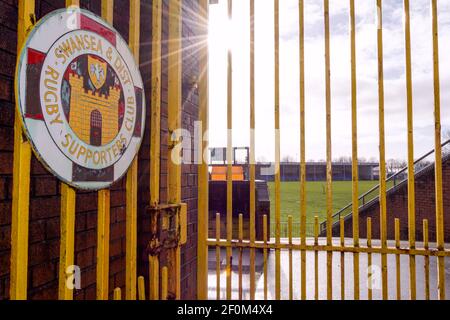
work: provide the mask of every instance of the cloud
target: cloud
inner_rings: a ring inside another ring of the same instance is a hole
[[[235,146],[249,146],[249,117],[250,89],[249,14],[248,1],[235,1],[232,28],[226,21],[226,0],[217,5],[211,6],[210,28],[210,72],[211,146],[226,146],[227,68],[227,43],[231,43],[233,50],[233,138]],[[405,53],[403,23],[403,3],[397,0],[384,0],[383,5],[383,26],[385,117],[387,158],[406,158],[406,104]],[[375,0],[360,0],[356,2],[357,32],[358,139],[360,157],[378,157],[378,73]],[[325,159],[325,85],[323,7],[322,1],[306,0],[305,5],[305,70],[307,159]],[[430,7],[428,0],[411,1],[412,60],[415,140],[415,152],[417,157],[433,148],[434,119],[433,72]],[[351,155],[351,111],[350,52],[348,8],[348,1],[330,0],[332,121],[333,157]],[[298,159],[300,142],[299,125],[299,73],[298,0],[282,0],[280,4],[280,74],[281,144],[282,156],[288,155]],[[256,11],[255,25],[256,71],[255,75],[256,93],[256,136],[257,158],[263,156],[269,160],[274,159],[274,56],[273,1],[255,1]],[[447,57],[450,50],[450,3],[440,1],[439,6],[440,73],[442,122],[444,127],[450,127],[450,61]]]

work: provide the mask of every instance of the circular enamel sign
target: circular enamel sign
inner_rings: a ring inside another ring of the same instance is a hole
[[[33,147],[34,152],[47,169],[67,184],[79,189],[95,190],[107,188],[126,173],[138,151],[142,140],[145,123],[145,101],[142,78],[128,45],[118,32],[100,18],[88,11],[77,9],[65,9],[53,12],[39,21],[31,32],[21,52],[16,73],[16,97],[25,132]]]

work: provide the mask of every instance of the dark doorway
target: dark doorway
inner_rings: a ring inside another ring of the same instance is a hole
[[[93,146],[101,146],[102,144],[102,117],[101,113],[97,110],[95,110],[91,113],[90,122],[90,144]]]

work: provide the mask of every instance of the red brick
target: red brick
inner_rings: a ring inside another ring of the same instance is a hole
[[[12,215],[11,203],[9,202],[0,202],[0,225],[4,225],[11,224],[11,213]]]
[[[96,246],[96,233],[93,229],[88,231],[82,232],[76,234],[75,243],[76,250],[79,251],[89,248],[92,248]]]
[[[85,250],[78,252],[77,251],[75,262],[80,268],[85,268],[90,266],[93,265],[94,261],[94,250],[91,248]]]
[[[13,169],[13,153],[7,152],[0,152],[0,174],[3,175],[12,175]]]
[[[33,266],[37,265],[51,261],[55,261],[58,260],[60,252],[60,244],[59,240],[53,240],[51,241],[46,241],[30,245],[29,248],[29,266]]]
[[[122,250],[122,242],[120,239],[118,240],[111,241],[110,246],[110,255],[111,257],[115,257],[121,255],[123,251]]]
[[[56,274],[56,268],[54,263],[50,263],[48,262],[43,264],[36,266],[31,269],[31,276],[32,282],[31,282],[33,287],[37,287],[47,283],[53,280],[57,279]]]
[[[7,191],[6,182],[4,178],[0,177],[0,200],[5,200],[7,197]]]
[[[9,274],[10,262],[10,252],[8,251],[3,251],[5,252],[0,252],[0,277],[5,275],[8,274]]]
[[[30,199],[30,216],[31,220],[36,220],[46,218],[59,216],[60,212],[60,205],[61,201],[59,197],[53,197],[49,198],[34,198]]]
[[[57,195],[58,193],[58,186],[59,184],[55,178],[51,177],[41,177],[34,179],[34,195],[38,197],[43,196],[48,196]]]
[[[58,239],[60,235],[60,218],[58,217],[54,217],[56,218],[47,219],[46,221],[45,238],[48,240],[54,239]]]
[[[46,222],[43,220],[38,220],[40,221],[30,222],[29,227],[29,241],[30,243],[34,243],[42,241],[46,239]]]
[[[8,80],[0,76],[0,100],[12,101],[13,84],[11,80]]]
[[[6,226],[0,227],[0,251],[9,250],[11,246],[11,226],[7,225]]]

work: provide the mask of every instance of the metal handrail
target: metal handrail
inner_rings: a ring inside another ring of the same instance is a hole
[[[393,175],[387,178],[386,181],[388,183],[394,181],[393,186],[388,189],[387,192],[394,188],[400,184],[407,180],[407,177],[399,180],[395,179],[409,170],[407,166],[402,169]],[[378,198],[375,196],[367,200],[366,199],[368,196],[379,189],[380,185],[379,184],[374,187],[360,196],[358,199],[361,204],[360,207],[365,206],[373,201]],[[350,203],[341,209],[332,216],[333,225],[338,222],[339,222],[342,217],[346,217],[352,214],[354,210],[349,210],[348,214],[344,214],[348,209],[352,208],[352,203]],[[435,152],[435,148],[429,152],[418,159],[414,163],[415,168],[421,161],[427,158]],[[419,170],[414,173],[417,174],[434,164],[433,162],[422,166]],[[320,224],[320,233],[322,234],[326,229],[326,220]],[[441,149],[448,145],[450,145],[450,139],[442,144]]]

